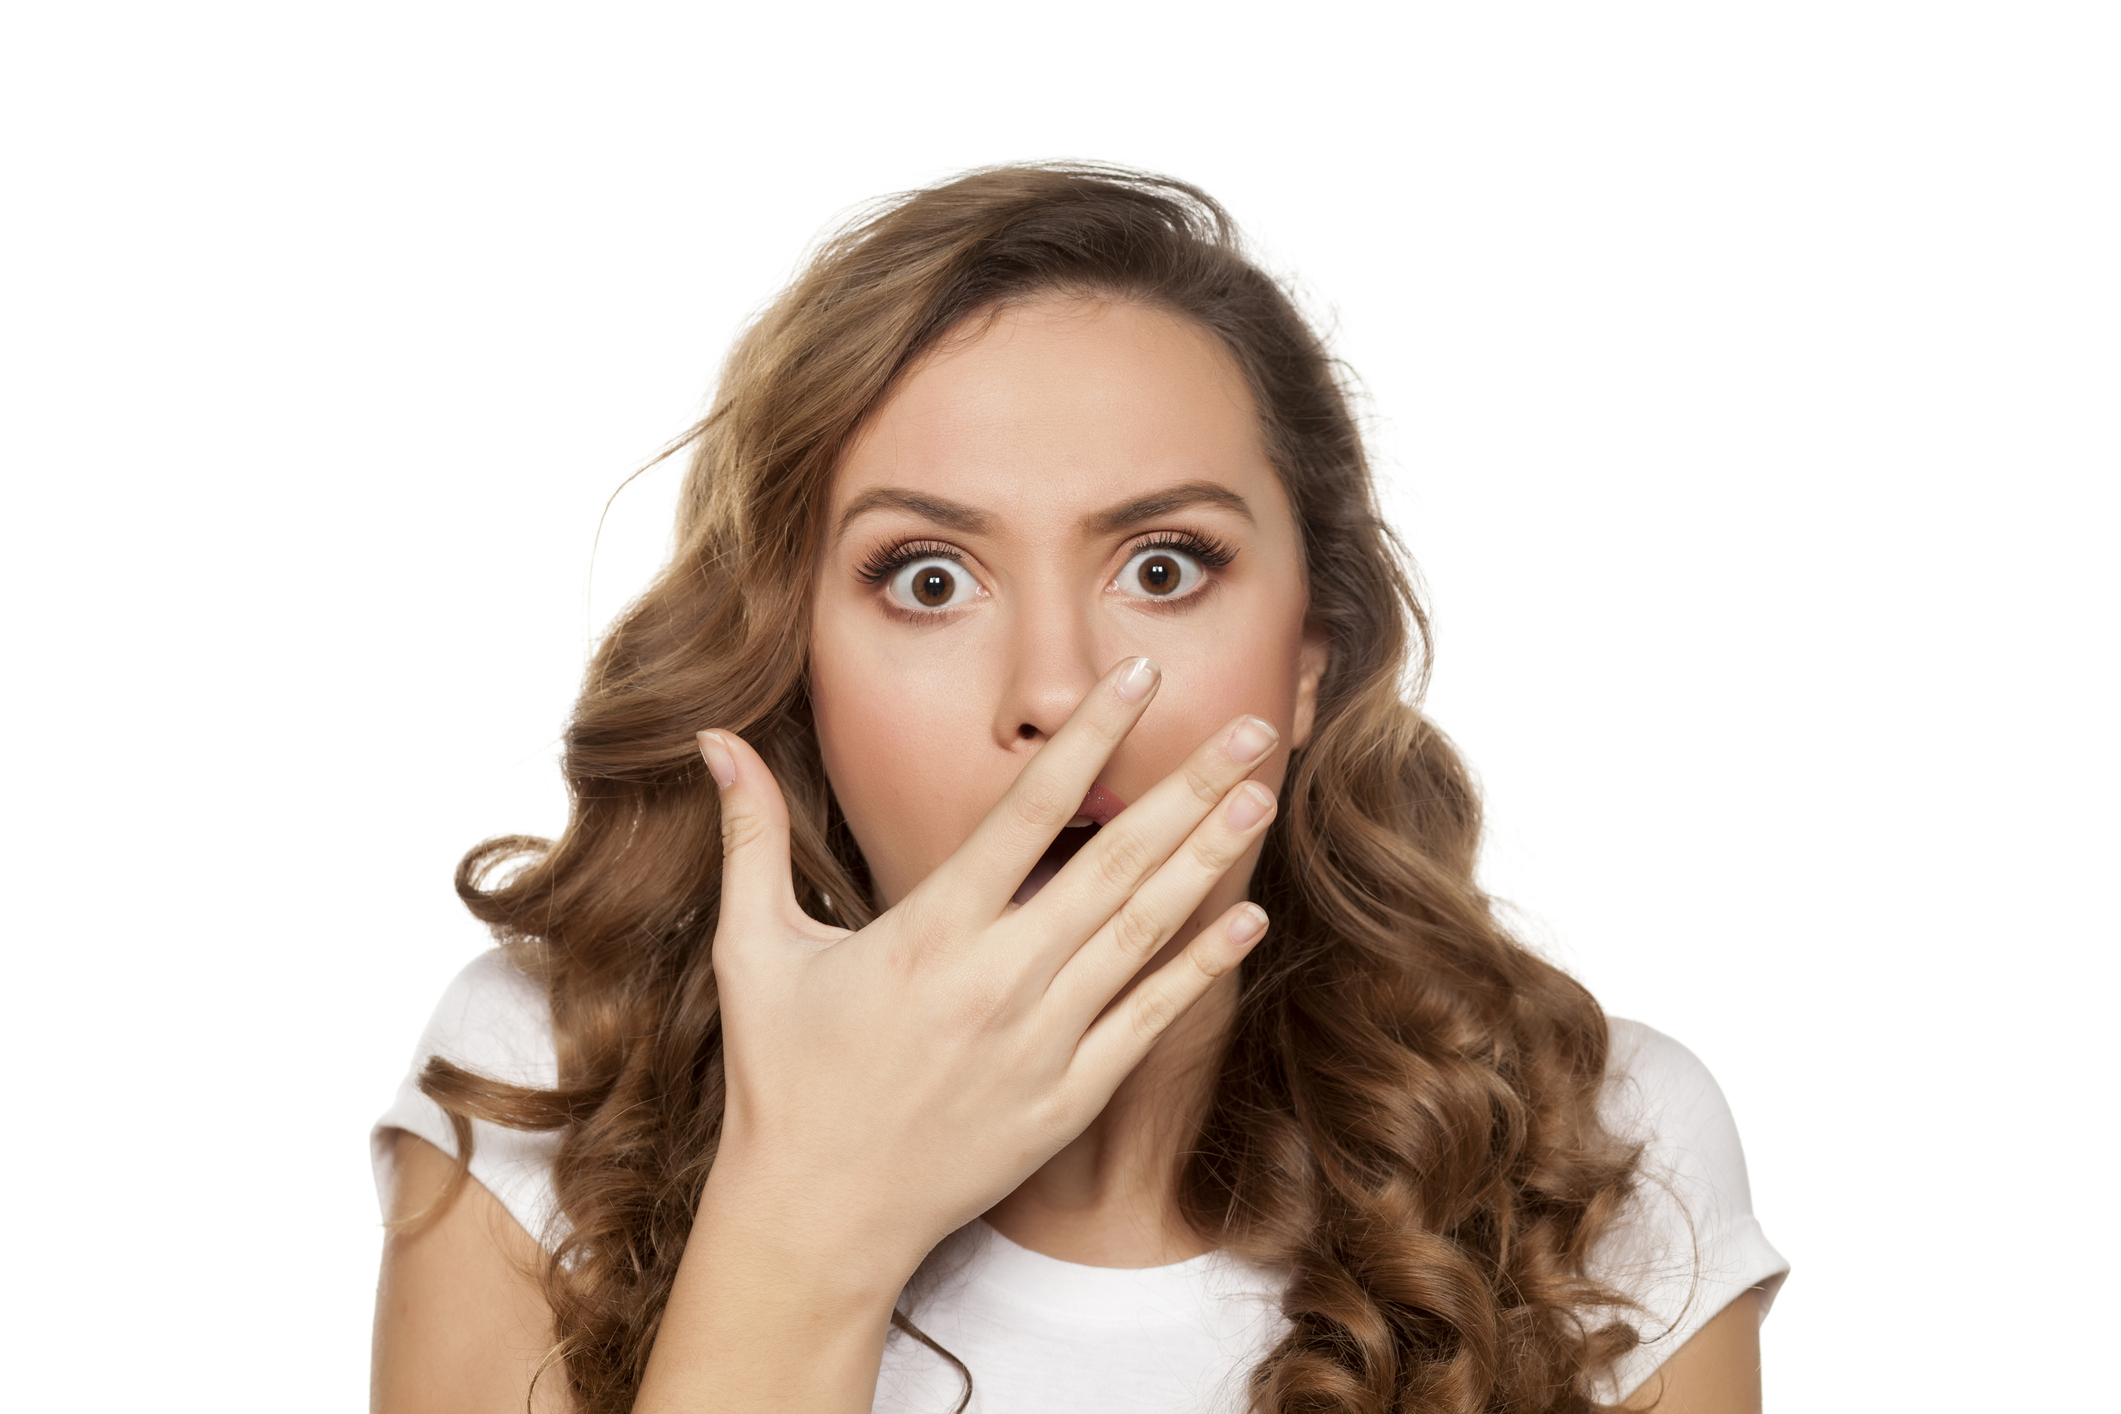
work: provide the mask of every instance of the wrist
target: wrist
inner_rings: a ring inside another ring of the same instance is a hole
[[[872,1312],[887,1320],[905,1284],[935,1241],[901,1229],[875,1201],[875,1192],[844,1191],[811,1173],[789,1172],[724,1151],[718,1155],[702,1196],[688,1248],[700,1243],[712,1252],[716,1267],[729,1274],[750,1273],[790,1298],[827,1303],[838,1310]]]
[[[799,1192],[772,1187],[718,1163],[705,1188],[634,1406],[638,1414],[663,1414],[706,1408],[731,1411],[794,1408],[852,1414],[871,1409],[879,1362],[896,1299],[917,1260],[891,1259],[834,1223],[820,1223]]]

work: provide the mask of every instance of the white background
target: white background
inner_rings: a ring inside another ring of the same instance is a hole
[[[0,37],[4,171],[6,925],[10,1405],[359,1409],[378,1233],[365,1145],[433,998],[484,939],[450,894],[453,861],[482,835],[562,824],[554,745],[593,633],[643,582],[663,548],[675,469],[651,471],[599,516],[616,486],[697,412],[721,352],[830,220],[860,201],[986,162],[1077,155],[1173,171],[1224,199],[1361,372],[1391,508],[1431,586],[1440,648],[1432,709],[1486,779],[1493,817],[1488,879],[1611,1009],[1675,1033],[1721,1077],[1746,1135],[1758,1212],[1797,1270],[1765,1331],[1770,1405],[1786,1409],[2086,1408],[2110,1402],[2111,1278],[2115,515],[2121,383],[2115,11],[2103,5],[1244,6],[559,7],[367,5],[20,6]]]

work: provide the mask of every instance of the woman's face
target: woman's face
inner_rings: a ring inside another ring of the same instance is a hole
[[[812,621],[811,690],[824,767],[885,907],[897,902],[958,847],[1095,682],[1122,658],[1146,654],[1164,669],[1159,693],[1097,782],[1123,802],[1136,799],[1212,732],[1246,712],[1273,722],[1282,739],[1253,777],[1278,791],[1290,750],[1307,739],[1325,648],[1308,630],[1299,537],[1242,374],[1216,338],[1177,316],[1121,301],[1052,298],[1006,309],[921,361],[870,418],[838,467],[832,485]],[[1212,918],[1243,897],[1257,853],[1232,870],[1194,919]]]

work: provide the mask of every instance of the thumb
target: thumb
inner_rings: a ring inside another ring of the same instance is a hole
[[[784,923],[797,909],[791,874],[788,817],[784,797],[771,773],[757,753],[731,731],[711,730],[697,733],[698,747],[719,789],[721,833],[724,859],[720,912],[724,925],[740,920],[755,925]],[[746,930],[738,928],[734,937],[741,937]]]

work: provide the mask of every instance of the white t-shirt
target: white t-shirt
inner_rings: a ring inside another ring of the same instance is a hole
[[[910,1283],[901,1306],[925,1333],[964,1362],[974,1377],[970,1414],[1174,1414],[1236,1414],[1244,1409],[1248,1375],[1283,1332],[1280,1273],[1218,1252],[1167,1266],[1139,1270],[1082,1266],[1031,1252],[977,1221],[939,1245]],[[1647,1143],[1634,1211],[1602,1241],[1593,1263],[1600,1277],[1637,1299],[1648,1313],[1630,1316],[1644,1338],[1599,1397],[1623,1399],[1737,1294],[1758,1287],[1763,1316],[1788,1270],[1753,1216],[1742,1150],[1726,1101],[1705,1067],[1682,1045],[1643,1025],[1615,1019],[1604,1112],[1612,1130]],[[455,1155],[454,1129],[444,1111],[417,1089],[416,1076],[432,1054],[498,1080],[549,1089],[558,1081],[548,999],[496,949],[468,964],[443,996],[416,1050],[411,1070],[371,1135],[375,1174],[386,1212],[395,1175],[391,1130],[406,1130]],[[549,1172],[561,1135],[515,1131],[475,1120],[471,1173],[548,1249],[564,1235]],[[954,1408],[963,1386],[956,1371],[895,1328],[887,1341],[874,1407],[877,1414],[941,1414]]]

